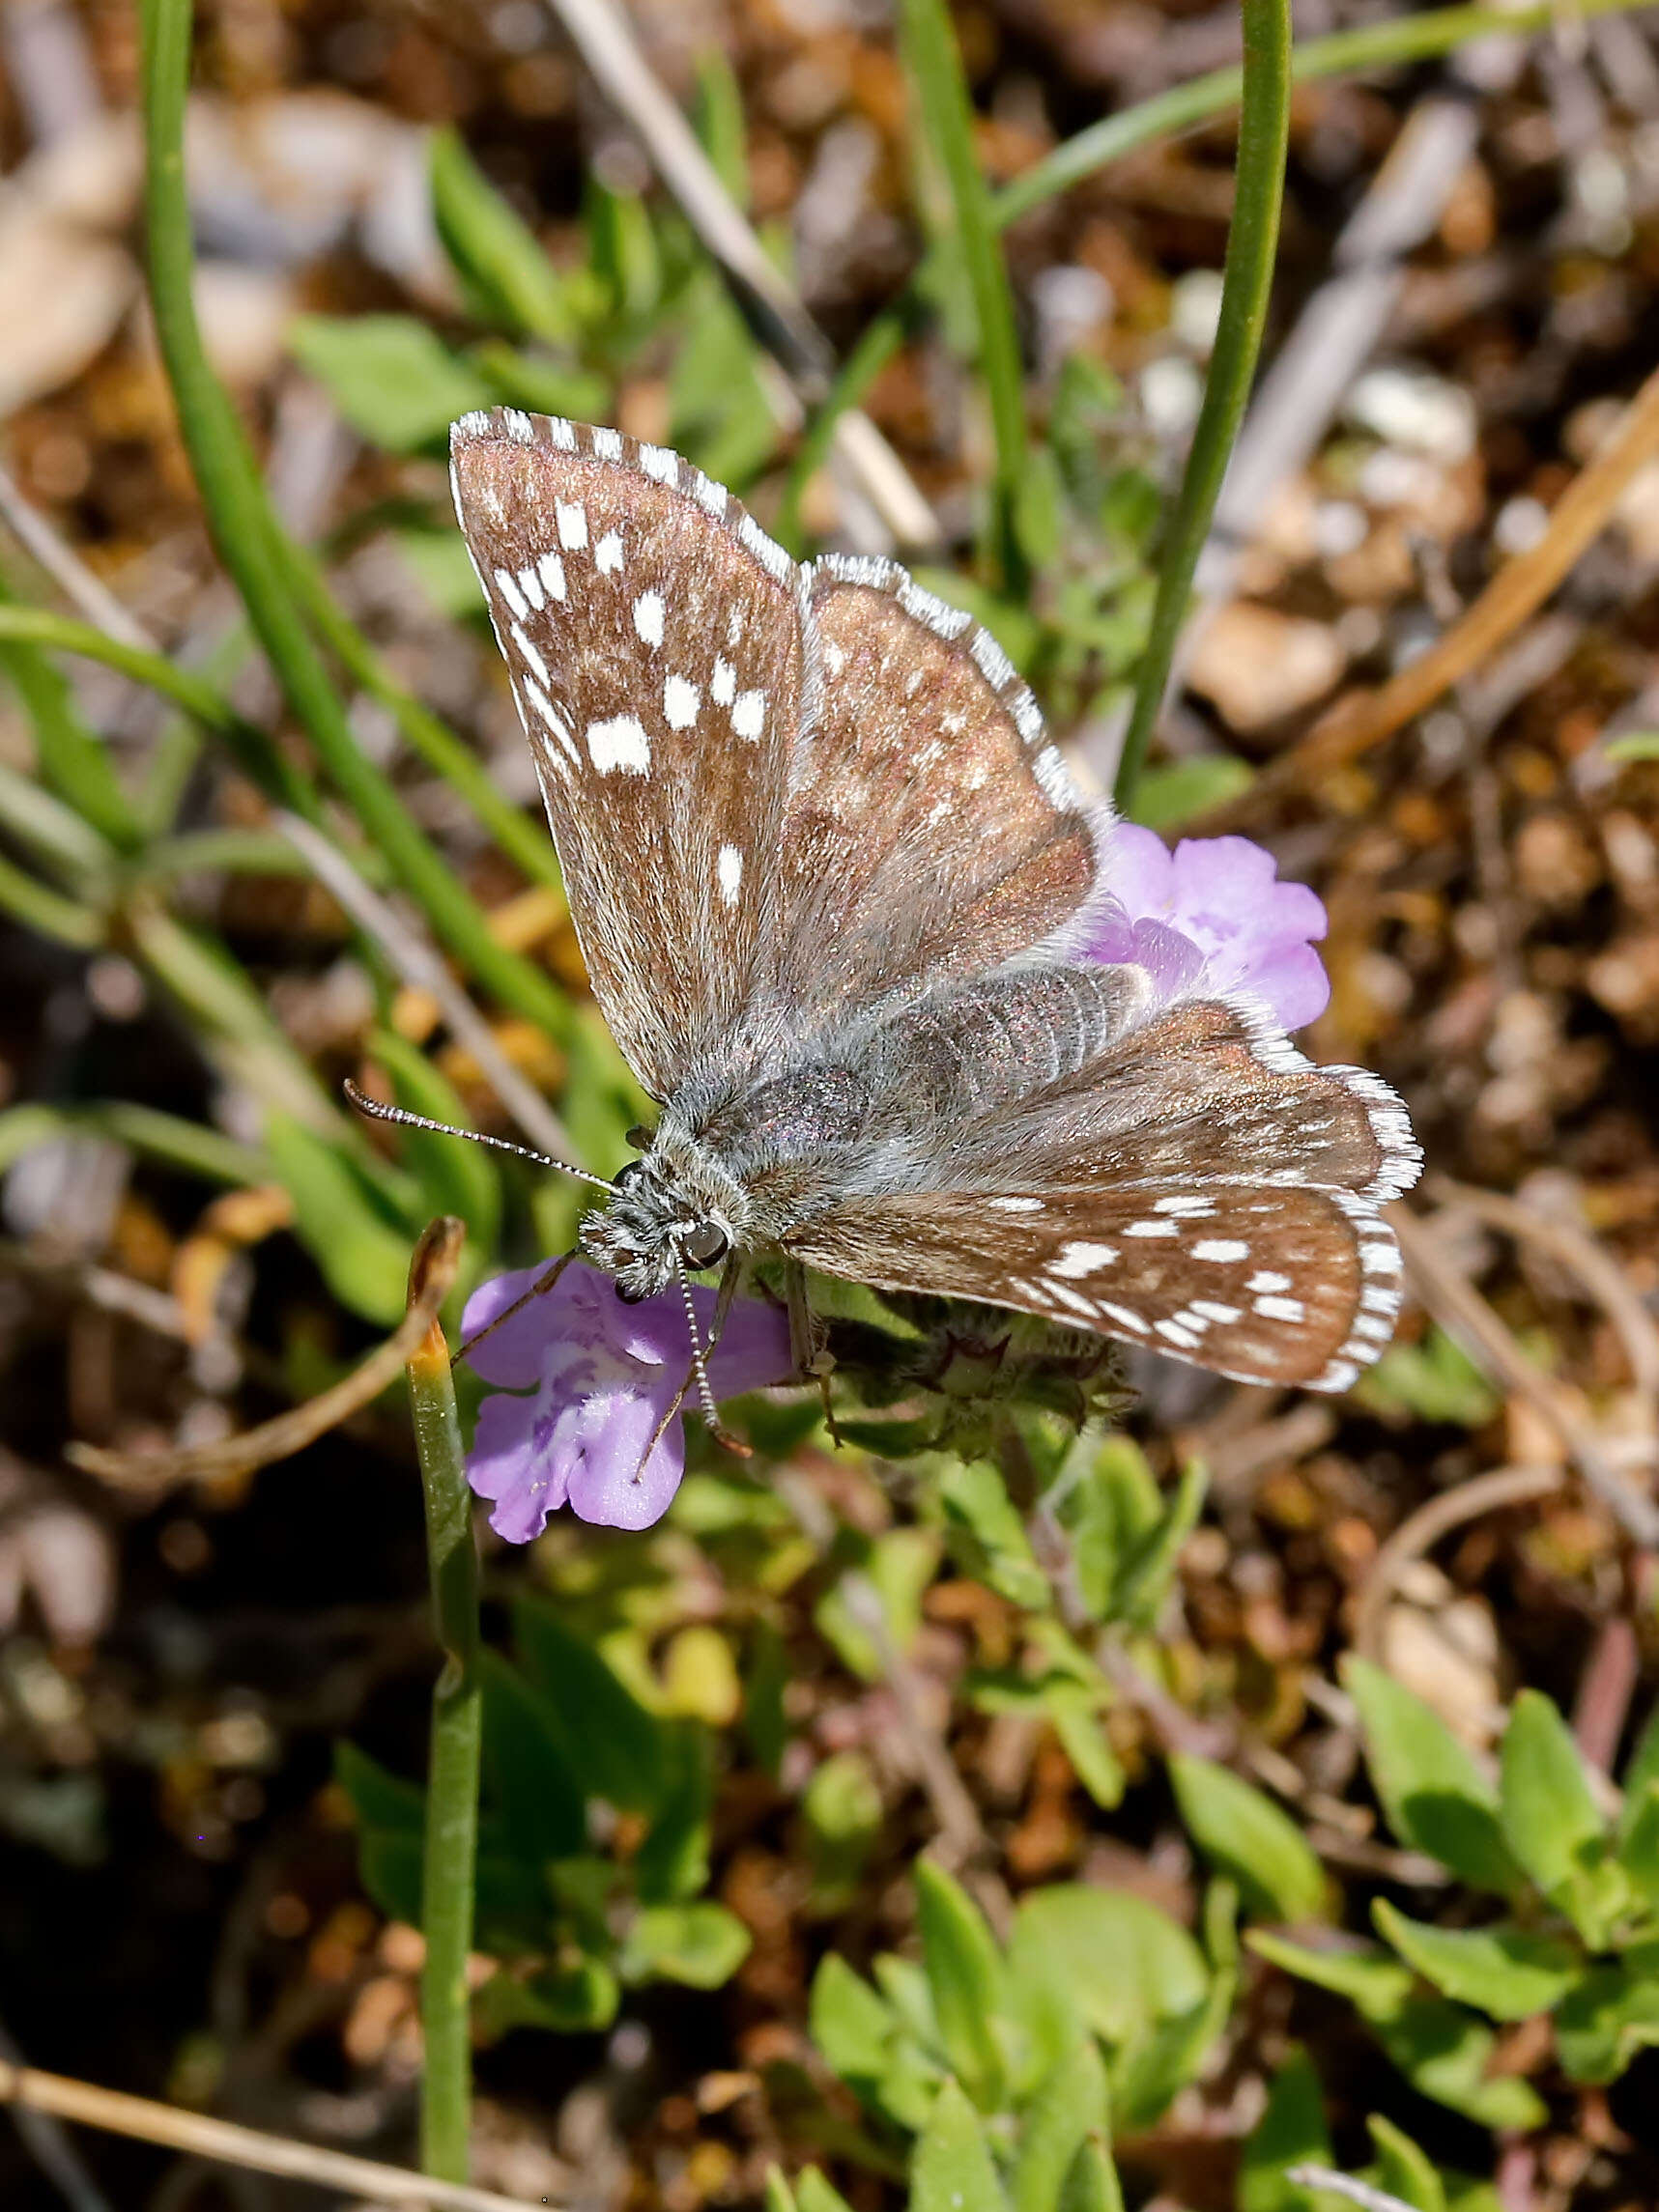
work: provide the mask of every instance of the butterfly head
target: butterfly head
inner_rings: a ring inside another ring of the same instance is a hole
[[[586,1254],[615,1278],[618,1294],[631,1303],[658,1293],[683,1274],[720,1267],[738,1239],[742,1205],[739,1189],[697,1149],[659,1143],[646,1157],[628,1163],[616,1176],[611,1204],[586,1217],[579,1235]]]

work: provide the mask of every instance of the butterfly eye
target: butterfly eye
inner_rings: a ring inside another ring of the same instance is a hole
[[[716,1224],[705,1222],[692,1225],[680,1238],[680,1251],[685,1263],[693,1269],[705,1269],[717,1265],[725,1259],[729,1248],[729,1239]]]
[[[636,1159],[628,1161],[617,1172],[613,1180],[613,1187],[619,1191],[625,1189],[641,1176],[644,1167],[644,1161]]]

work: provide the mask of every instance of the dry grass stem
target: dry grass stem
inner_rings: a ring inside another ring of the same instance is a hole
[[[1384,1664],[1384,1636],[1387,1608],[1405,1570],[1453,1530],[1485,1514],[1550,1495],[1562,1487],[1559,1469],[1517,1464],[1477,1476],[1429,1500],[1409,1516],[1378,1549],[1358,1600],[1353,1641],[1358,1654],[1376,1664]]]
[[[341,1381],[302,1404],[220,1443],[171,1452],[125,1452],[77,1443],[66,1446],[66,1457],[75,1465],[102,1479],[118,1482],[141,1481],[151,1485],[238,1477],[294,1455],[370,1403],[398,1377],[410,1357],[419,1348],[455,1279],[465,1237],[464,1224],[451,1220],[444,1225],[445,1234],[427,1248],[426,1265],[418,1289],[399,1328]]]
[[[430,2207],[432,2212],[527,2212],[523,2202],[487,2190],[437,2180],[398,2168],[273,2135],[75,2080],[0,2061],[0,2102],[168,2147],[194,2156],[302,2181],[378,2202]]]

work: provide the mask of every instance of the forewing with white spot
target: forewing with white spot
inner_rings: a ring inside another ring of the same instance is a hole
[[[456,504],[531,747],[593,990],[619,1045],[646,1089],[660,1099],[730,1036],[769,944],[788,761],[799,720],[802,675],[801,572],[723,490],[672,453],[608,431],[504,410],[462,418],[451,437]]]

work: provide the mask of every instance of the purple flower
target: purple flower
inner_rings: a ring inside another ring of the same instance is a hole
[[[1103,865],[1112,896],[1084,950],[1095,960],[1142,966],[1165,1001],[1199,990],[1217,993],[1246,991],[1260,999],[1287,1031],[1313,1021],[1330,1000],[1330,983],[1312,941],[1324,938],[1328,925],[1324,903],[1306,885],[1277,882],[1274,857],[1249,839],[1235,836],[1180,841],[1172,854],[1155,831],[1121,823],[1112,831]]]
[[[472,1489],[495,1504],[490,1525],[509,1542],[529,1542],[541,1532],[551,1512],[568,1503],[585,1521],[630,1529],[645,1528],[667,1512],[684,1470],[684,1423],[673,1418],[642,1466],[647,1446],[689,1371],[690,1349],[686,1314],[677,1289],[630,1306],[619,1300],[610,1276],[575,1260],[553,1287],[493,1331],[470,1357],[479,1375],[499,1388],[483,1401],[467,1467]],[[737,1300],[710,1364],[711,1388],[720,1399],[789,1378],[788,1324],[783,1315],[756,1300]],[[470,1336],[505,1311],[546,1272],[545,1265],[503,1275],[481,1285],[467,1304],[463,1331]],[[716,1293],[694,1288],[699,1329],[707,1341]]]

